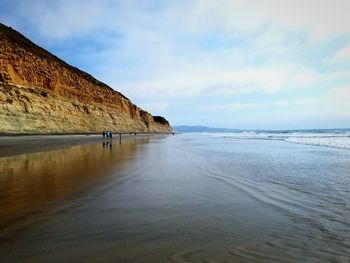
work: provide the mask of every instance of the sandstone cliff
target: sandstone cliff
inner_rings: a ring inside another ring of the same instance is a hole
[[[167,120],[159,116],[153,116],[135,105],[127,98],[118,92],[84,72],[71,66],[35,44],[16,31],[0,23],[0,133],[98,133],[104,130],[110,130],[114,132],[173,132]]]

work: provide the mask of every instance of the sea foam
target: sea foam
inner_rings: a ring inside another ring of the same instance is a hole
[[[241,139],[247,139],[270,140],[277,140],[295,143],[310,145],[323,146],[344,149],[350,149],[350,130],[346,129],[342,130],[321,130],[299,131],[249,131],[233,133],[226,134],[222,134],[224,138]]]

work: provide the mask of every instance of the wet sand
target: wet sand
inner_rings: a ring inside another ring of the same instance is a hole
[[[119,140],[103,140],[98,136],[90,136],[86,138],[80,135],[74,136],[48,136],[30,137],[7,138],[7,142],[11,141],[15,144],[9,150],[12,155],[0,157],[0,232],[17,225],[22,224],[45,212],[85,193],[90,189],[98,187],[110,174],[109,169],[117,169],[125,164],[124,159],[137,150],[138,146],[148,141],[144,136],[123,138],[122,144],[119,144]],[[31,153],[22,153],[29,150]]]
[[[4,228],[18,218],[32,218],[31,223],[20,222],[15,228],[0,229],[0,248],[1,262],[136,262],[240,262],[348,262],[350,258],[349,189],[350,151],[286,143],[281,141],[239,140],[206,135],[179,135],[126,140],[123,144],[102,142],[76,146],[54,151],[26,154],[0,158],[0,222]]]
[[[7,136],[0,136],[0,157],[11,156],[21,154],[40,152],[49,151],[66,148],[78,145],[98,143],[99,142],[108,141],[108,139],[103,138],[101,134],[77,134],[75,135],[23,135],[17,136],[13,135]],[[134,138],[135,134],[122,134],[122,139]],[[144,134],[140,133],[142,134],[137,134],[137,137],[157,136],[160,134]],[[119,134],[113,134],[113,143],[119,142]]]
[[[83,144],[88,144],[95,143],[104,141],[102,135],[29,135],[27,136],[0,136],[0,157],[17,155],[21,154],[39,152],[55,150]]]

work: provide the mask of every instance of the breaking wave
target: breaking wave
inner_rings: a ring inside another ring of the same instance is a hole
[[[296,131],[250,131],[233,133],[221,134],[224,138],[239,139],[247,139],[270,140],[277,140],[295,143],[310,145],[330,147],[335,148],[346,149],[350,149],[350,129],[342,129],[340,130],[318,130]]]

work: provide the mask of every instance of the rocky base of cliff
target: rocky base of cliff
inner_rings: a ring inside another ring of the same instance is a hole
[[[0,83],[0,133],[42,134],[51,133],[63,134],[66,133],[99,133],[104,130],[109,130],[113,132],[120,132],[124,133],[133,132],[163,132],[167,133],[172,131],[169,125],[162,117],[154,117],[147,113],[142,116],[142,110],[140,116],[130,117],[129,113],[124,113],[116,110],[103,104],[95,103],[86,104],[73,99],[69,100],[45,89],[38,87],[29,88],[25,86],[10,84]]]

